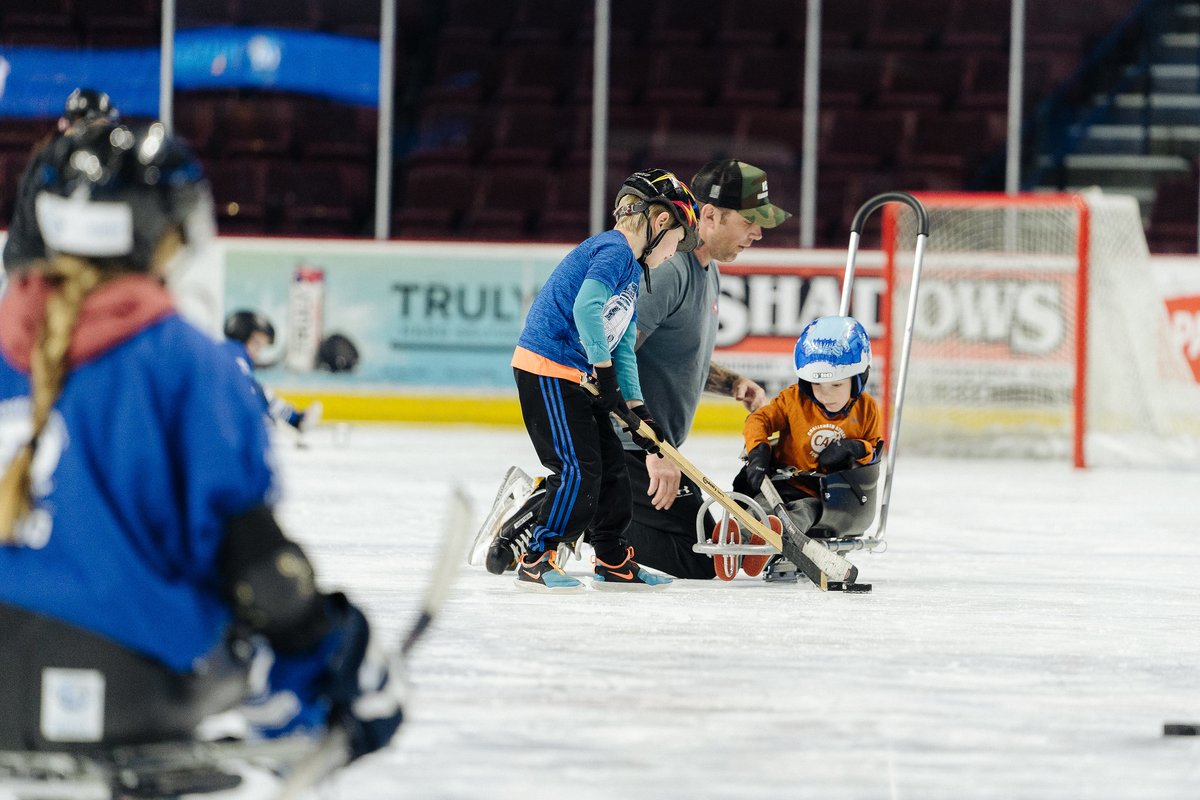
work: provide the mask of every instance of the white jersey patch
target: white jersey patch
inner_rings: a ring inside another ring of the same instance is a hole
[[[42,672],[40,731],[45,740],[59,742],[98,742],[102,739],[104,720],[105,679],[103,674],[97,670],[56,668],[47,667]]]
[[[811,427],[808,432],[809,438],[809,445],[812,456],[815,457],[834,441],[843,438],[844,432],[839,426],[828,423],[823,423]]]
[[[638,291],[638,283],[630,283],[621,291],[613,296],[604,304],[602,315],[608,349],[611,352],[624,335],[633,317],[636,307]]]

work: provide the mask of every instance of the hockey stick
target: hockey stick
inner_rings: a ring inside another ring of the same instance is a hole
[[[459,560],[469,537],[470,505],[462,488],[457,486],[451,494],[450,511],[442,547],[425,591],[417,618],[410,627],[399,648],[399,659],[406,659],[428,629],[442,607],[457,571]],[[328,732],[312,757],[304,760],[298,769],[291,773],[276,800],[294,800],[304,792],[320,783],[335,771],[346,764],[349,753],[347,732],[339,727],[333,727]]]
[[[670,444],[658,438],[650,427],[633,413],[617,415],[621,422],[642,437],[656,442],[662,453],[736,519],[743,529],[752,531],[794,563],[821,591],[828,591],[830,582],[853,583],[857,577],[857,568],[843,557],[802,533],[789,531],[786,537],[781,536],[762,523],[728,495]]]

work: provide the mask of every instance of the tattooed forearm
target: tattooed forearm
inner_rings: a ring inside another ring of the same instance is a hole
[[[732,396],[733,386],[739,376],[735,373],[710,361],[710,366],[704,389],[707,392],[728,396]]]

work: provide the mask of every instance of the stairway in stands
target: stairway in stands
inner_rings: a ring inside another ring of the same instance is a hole
[[[1200,154],[1200,2],[1161,2],[1145,4],[1147,9],[1124,42],[1113,46],[1112,65],[1098,65],[1084,85],[1092,91],[1080,114],[1068,128],[1056,152],[1044,148],[1039,155],[1040,189],[1077,189],[1092,186],[1138,197],[1144,220],[1151,229],[1162,214],[1178,216],[1179,208],[1156,208],[1156,200],[1164,186],[1171,198],[1187,197],[1187,185],[1195,186],[1195,163]],[[1195,188],[1191,190],[1190,217],[1180,221],[1190,226],[1190,250],[1195,253]],[[1101,86],[1095,75],[1107,74],[1107,82]]]

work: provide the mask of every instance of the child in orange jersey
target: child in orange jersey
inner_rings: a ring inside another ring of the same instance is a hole
[[[882,418],[878,402],[863,390],[868,379],[871,355],[869,338],[860,323],[851,317],[831,316],[817,319],[805,327],[797,341],[793,355],[798,382],[784,389],[776,398],[747,417],[743,432],[748,463],[733,488],[754,498],[765,508],[771,508],[759,491],[763,481],[775,467],[827,473],[839,472],[875,461],[882,448]],[[814,480],[798,476],[776,485],[792,520],[801,532],[807,532],[820,518],[822,506]],[[754,576],[761,570],[766,557],[745,557],[742,563],[743,570]],[[768,439],[777,432],[778,440],[773,448]]]

